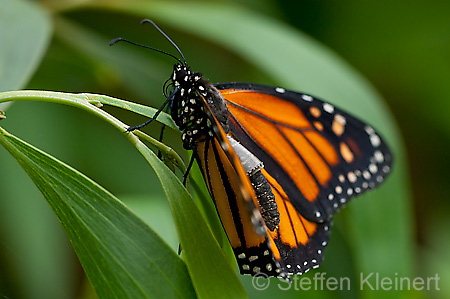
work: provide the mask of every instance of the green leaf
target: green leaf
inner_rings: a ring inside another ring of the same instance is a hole
[[[174,251],[178,251],[179,247],[179,241],[175,225],[172,218],[170,207],[166,198],[159,195],[149,194],[129,194],[125,195],[121,195],[121,200],[154,230]]]
[[[82,174],[61,162],[13,136],[0,127],[0,144],[6,148],[28,174],[44,196],[62,224],[92,284],[101,298],[151,298],[174,297],[182,298],[195,296],[186,267],[176,253],[137,217],[110,193]]]
[[[1,42],[0,61],[0,91],[15,90],[23,88],[33,74],[40,62],[46,50],[52,31],[49,15],[36,3],[28,1],[16,0],[0,0],[0,6],[2,11],[0,15],[0,38]]]
[[[169,201],[170,206],[187,264],[198,297],[203,298],[225,297],[232,298],[242,298],[247,297],[243,288],[236,275],[235,269],[231,265],[220,248],[217,242],[214,238],[210,229],[192,198],[181,183],[175,176],[157,157],[153,152],[146,147],[137,139],[135,145],[144,157],[152,166],[159,178]]]

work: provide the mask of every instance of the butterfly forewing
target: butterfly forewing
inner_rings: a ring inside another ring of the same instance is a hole
[[[216,84],[226,100],[230,113],[230,130],[232,135],[263,162],[266,170],[281,186],[296,209],[308,220],[321,222],[331,217],[333,213],[343,205],[352,197],[376,186],[382,182],[391,169],[392,157],[387,147],[380,136],[374,129],[330,104],[322,101],[311,96],[282,89],[260,85],[240,83]]]

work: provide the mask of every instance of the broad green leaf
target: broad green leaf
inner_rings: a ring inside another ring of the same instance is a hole
[[[52,31],[49,15],[36,3],[30,1],[16,0],[0,0],[1,13],[0,14],[0,38],[1,42],[0,51],[0,91],[14,90],[23,88],[33,74],[41,60],[47,47]]]
[[[67,268],[68,263],[71,253],[63,250],[68,246],[60,240],[65,237],[58,226],[54,231],[56,219],[48,218],[49,209],[44,203],[30,207],[31,197],[35,191],[30,191],[17,183],[18,177],[11,174],[16,170],[7,167],[13,165],[14,161],[5,161],[0,158],[0,170],[9,174],[7,179],[0,172],[0,185],[1,219],[2,233],[0,253],[4,260],[8,260],[8,266],[2,264],[0,272],[0,293],[6,297],[17,297],[36,298],[37,294],[44,297],[61,297],[69,294],[74,282],[72,274]],[[13,90],[24,88],[41,62],[51,38],[52,26],[50,17],[39,3],[33,1],[15,0],[0,0],[0,91]],[[0,110],[6,111],[11,103],[1,103]],[[19,185],[20,190],[11,194],[8,190],[16,190],[15,185]],[[28,220],[28,224],[20,222],[21,216]]]
[[[98,295],[103,298],[131,298],[194,297],[195,293],[190,282],[189,274],[182,260],[151,230],[136,216],[112,195],[100,186],[74,169],[15,137],[0,128],[0,144],[7,149],[27,173],[47,200],[62,224],[86,272]]]
[[[156,232],[174,251],[178,251],[179,247],[179,241],[174,222],[172,220],[170,208],[168,202],[165,198],[158,195],[148,194],[129,194],[120,196],[121,200],[132,210]]]

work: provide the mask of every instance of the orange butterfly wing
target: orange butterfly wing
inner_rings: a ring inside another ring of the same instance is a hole
[[[331,218],[334,213],[352,197],[376,186],[382,182],[391,169],[392,157],[388,148],[374,129],[335,107],[311,96],[268,86],[240,83],[216,84],[226,101],[230,114],[230,134],[263,162],[267,172],[281,187],[289,201],[302,216],[310,221],[321,222]]]
[[[282,257],[284,266],[289,274],[302,274],[307,272],[312,268],[317,268],[322,263],[324,250],[327,244],[329,237],[329,232],[331,225],[331,221],[327,221],[319,223],[309,221],[302,216],[295,208],[277,181],[264,170],[262,172],[268,181],[272,189],[280,216],[280,223],[277,229],[269,233],[273,239]]]
[[[208,139],[199,143],[195,151],[195,157],[199,163],[203,175],[237,259],[241,274],[253,274],[263,273],[269,276],[288,276],[285,274],[301,274],[312,268],[318,267],[322,260],[323,250],[327,243],[329,234],[329,223],[316,223],[308,221],[293,207],[282,188],[270,175],[263,170],[263,174],[271,186],[280,214],[280,223],[277,229],[270,231],[265,227],[258,209],[259,205],[249,179],[244,170],[239,159],[229,143],[225,133],[211,112],[209,117],[214,121],[214,139]],[[205,101],[205,110],[210,108]]]

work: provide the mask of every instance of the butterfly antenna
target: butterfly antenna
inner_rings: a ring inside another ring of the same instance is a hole
[[[181,50],[180,49],[172,39],[160,28],[151,20],[149,19],[145,19],[141,21],[141,24],[148,23],[152,24],[167,40],[171,43],[178,52],[182,58],[184,62],[184,65],[188,65],[187,64],[186,60]]]
[[[133,45],[134,45],[152,50],[156,51],[169,56],[175,59],[180,63],[183,64],[183,61],[180,60],[180,59],[173,55],[162,50],[151,47],[133,42],[129,40],[122,38],[116,38],[112,40],[109,42],[110,46],[114,45],[116,43],[121,41],[129,43]],[[184,65],[186,62],[184,61]],[[184,60],[184,58],[183,56],[183,60]]]

